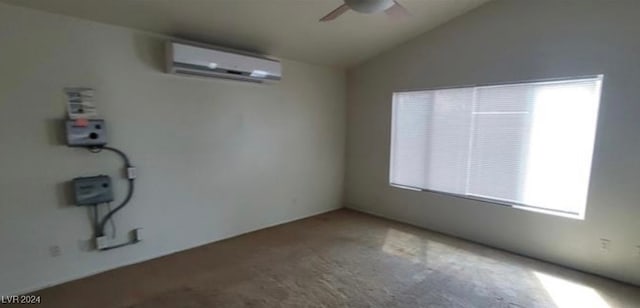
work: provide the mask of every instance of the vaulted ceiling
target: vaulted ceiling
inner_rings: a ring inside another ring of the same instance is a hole
[[[348,67],[361,62],[383,51],[431,29],[490,0],[397,0],[410,11],[411,17],[403,20],[392,20],[383,14],[367,15],[351,11],[332,22],[320,23],[318,19],[343,3],[342,0],[0,0],[6,3],[117,25],[140,29],[208,43],[255,51],[279,57],[312,63]]]

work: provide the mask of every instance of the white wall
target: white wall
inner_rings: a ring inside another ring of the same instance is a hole
[[[490,3],[351,70],[348,75],[348,118],[346,200],[348,206],[527,255],[640,285],[640,188],[640,100],[640,1],[555,1],[503,0]],[[599,74],[605,75],[586,217],[584,221],[552,216],[425,192],[416,192],[389,187],[388,180],[391,93],[397,90]],[[611,239],[610,253],[600,252],[600,238]]]
[[[0,296],[23,292],[192,247],[253,230],[341,207],[344,169],[345,115],[345,76],[344,71],[284,60],[284,81],[270,86],[173,76],[162,73],[163,38],[151,34],[0,4],[0,269]],[[107,120],[110,144],[126,151],[139,169],[136,193],[131,204],[115,216],[121,238],[132,228],[144,227],[145,240],[137,245],[106,252],[85,251],[91,232],[87,209],[70,205],[66,183],[74,177],[107,173],[117,180],[116,195],[122,199],[126,182],[120,175],[121,162],[111,153],[93,155],[84,150],[64,147],[60,138],[65,111],[63,89],[67,86],[87,86],[96,88],[99,112]],[[58,244],[62,253],[59,257],[50,257],[49,248]]]

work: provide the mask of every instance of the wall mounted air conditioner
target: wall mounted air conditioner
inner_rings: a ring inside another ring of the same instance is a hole
[[[193,44],[186,44],[173,41],[167,41],[167,72],[173,74],[190,75],[246,81],[262,83],[268,81],[280,81],[282,73],[281,63],[277,60],[253,54],[228,50],[219,48],[198,46]]]

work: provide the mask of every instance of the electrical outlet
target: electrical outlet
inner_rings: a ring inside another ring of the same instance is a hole
[[[601,238],[600,241],[600,250],[603,252],[608,252],[610,248],[611,243],[612,242],[608,239]]]
[[[61,248],[57,245],[51,245],[49,248],[49,253],[51,257],[57,257],[61,255],[62,253]]]

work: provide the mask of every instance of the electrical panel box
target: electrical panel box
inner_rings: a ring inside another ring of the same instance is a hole
[[[66,137],[67,145],[73,147],[80,147],[103,146],[107,144],[106,131],[104,120],[92,119],[91,120],[85,119],[78,119],[74,120],[66,120]]]
[[[100,176],[86,177],[81,177],[72,179],[75,202],[76,205],[94,205],[104,203],[112,202],[114,198],[112,189],[111,178],[105,175],[98,175]]]

